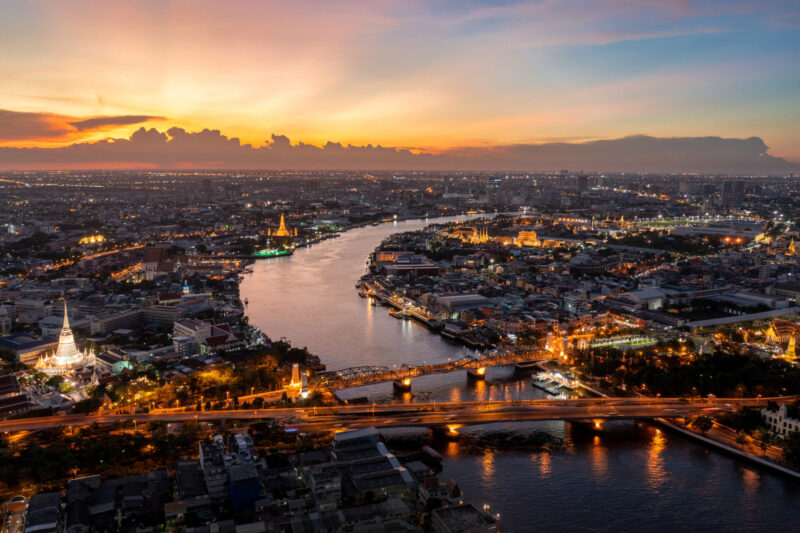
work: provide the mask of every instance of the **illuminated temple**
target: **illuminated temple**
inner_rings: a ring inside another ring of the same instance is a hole
[[[94,365],[94,355],[90,352],[81,352],[76,345],[72,331],[69,324],[66,301],[64,302],[64,316],[63,325],[61,330],[57,347],[55,352],[39,359],[36,365],[36,369],[49,375],[55,375],[70,374],[83,370],[86,366],[90,366]]]
[[[291,237],[292,233],[288,230],[285,224],[284,214],[281,214],[280,222],[279,227],[276,231],[268,234],[273,237]],[[294,236],[297,236],[297,230],[295,227],[294,232]]]

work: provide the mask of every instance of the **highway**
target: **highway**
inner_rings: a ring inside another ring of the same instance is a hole
[[[134,420],[139,424],[158,421],[165,422],[275,419],[301,431],[325,431],[368,426],[387,427],[431,427],[447,425],[463,425],[518,421],[557,420],[642,419],[694,416],[708,409],[726,410],[742,406],[763,406],[771,399],[783,404],[793,402],[797,396],[772,398],[723,398],[690,400],[677,398],[590,398],[547,400],[512,400],[504,401],[355,405],[328,407],[172,412],[162,413],[67,415],[0,421],[0,432],[33,431],[63,426],[78,427],[93,424],[110,424]]]

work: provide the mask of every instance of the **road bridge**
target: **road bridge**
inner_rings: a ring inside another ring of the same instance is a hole
[[[453,402],[367,405],[299,408],[169,412],[162,413],[67,415],[0,421],[0,432],[34,431],[64,426],[77,427],[93,424],[110,424],[133,421],[137,423],[239,420],[244,421],[274,419],[302,431],[328,431],[367,426],[386,427],[428,427],[542,420],[600,420],[668,418],[692,416],[711,410],[735,409],[741,406],[760,406],[771,400],[781,403],[792,403],[798,396],[770,398],[722,398],[700,399],[672,398],[592,398],[541,400],[514,400],[479,402]]]
[[[545,350],[526,350],[522,351],[488,352],[476,357],[468,355],[456,360],[438,363],[418,365],[404,364],[397,368],[391,368],[383,366],[367,366],[353,367],[335,371],[320,373],[311,381],[311,389],[316,390],[335,390],[390,381],[401,384],[406,388],[410,388],[410,380],[415,377],[453,372],[459,370],[466,370],[474,377],[481,379],[487,367],[522,363],[539,362],[553,359],[553,354]]]
[[[478,356],[466,356],[456,360],[438,363],[418,365],[404,364],[397,368],[382,366],[361,366],[320,373],[311,378],[308,384],[310,391],[325,392],[392,381],[397,390],[406,391],[410,390],[413,378],[427,375],[442,374],[465,369],[471,379],[483,379],[487,367],[526,363],[543,362],[554,358],[553,354],[545,350],[536,349],[485,353]],[[240,403],[251,402],[257,398],[270,399],[278,399],[282,391],[257,392],[255,393],[238,397]],[[287,389],[287,393],[294,392]]]

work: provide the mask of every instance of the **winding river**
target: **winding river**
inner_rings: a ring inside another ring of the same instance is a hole
[[[562,531],[737,531],[789,531],[800,527],[800,484],[650,426],[624,422],[609,423],[602,434],[591,433],[579,426],[560,421],[510,425],[498,424],[463,429],[481,436],[493,431],[526,434],[542,431],[560,439],[564,444],[553,449],[527,448],[502,449],[466,447],[463,443],[440,443],[439,448],[445,456],[443,478],[456,480],[469,501],[488,505],[491,513],[499,515],[504,528],[519,532],[539,530]],[[391,223],[356,229],[308,248],[298,248],[293,256],[257,261],[241,283],[241,295],[249,300],[247,312],[251,322],[272,338],[285,337],[297,346],[305,346],[332,370],[357,366],[388,366],[439,361],[460,357],[473,351],[449,342],[415,322],[393,319],[384,307],[371,305],[357,294],[354,284],[365,271],[365,259],[382,239],[393,233],[422,228],[428,223],[460,219],[455,217]],[[469,384],[463,371],[415,379],[412,392],[399,400],[515,399],[544,396],[526,380],[512,380],[507,370],[489,368],[486,381]],[[341,395],[366,396],[375,401],[394,401],[390,383],[343,391]]]

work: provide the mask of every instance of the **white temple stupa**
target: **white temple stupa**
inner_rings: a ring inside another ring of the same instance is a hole
[[[94,355],[89,351],[85,352],[81,352],[76,345],[72,331],[69,324],[66,300],[64,301],[64,318],[58,344],[55,353],[49,355],[39,359],[35,368],[49,375],[55,375],[70,374],[81,370],[85,367],[94,365]]]

